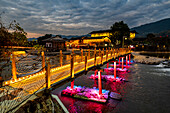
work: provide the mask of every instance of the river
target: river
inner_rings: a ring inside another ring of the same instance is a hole
[[[102,81],[102,88],[112,91],[115,91],[121,94],[123,98],[121,101],[110,99],[109,99],[107,103],[103,104],[95,102],[88,101],[76,99],[69,97],[61,96],[61,91],[66,88],[66,87],[71,85],[71,82],[66,82],[62,85],[52,91],[52,93],[58,95],[61,100],[68,110],[72,113],[102,113],[100,112],[107,113],[170,113],[170,68],[164,68],[160,66],[162,65],[150,65],[134,63],[129,70],[131,71],[128,73],[120,74],[119,76],[126,78],[129,82],[122,83],[108,82]],[[97,87],[97,81],[96,81],[89,79],[89,76],[95,72],[91,70],[86,74],[83,74],[78,77],[74,79],[74,84],[78,86]],[[102,68],[106,67],[106,65],[105,65],[100,68]],[[101,73],[106,74],[106,71]]]

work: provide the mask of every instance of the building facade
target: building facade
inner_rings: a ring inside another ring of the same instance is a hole
[[[53,51],[66,50],[66,48],[65,44],[66,46],[65,42],[66,42],[61,36],[57,35],[55,37],[51,37],[43,40],[41,41],[45,42],[45,47],[47,51]]]
[[[73,38],[68,41],[67,44],[70,47],[80,48],[83,47],[100,47],[98,48],[103,47],[113,46],[112,45],[110,38],[112,35],[112,30],[102,30],[98,31],[93,31],[90,33],[88,33],[92,36],[90,37],[83,37]],[[131,33],[130,31],[130,39],[136,38],[135,37],[135,35],[136,31],[132,31]]]

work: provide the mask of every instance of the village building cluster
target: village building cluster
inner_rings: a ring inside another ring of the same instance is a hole
[[[63,38],[59,35],[42,40],[44,42],[45,46],[45,49],[46,47],[47,51],[51,51],[66,50],[68,48],[89,48],[94,47],[98,48],[109,47],[113,46],[111,42],[110,37],[112,35],[112,31],[110,30],[101,30],[99,31],[93,31],[89,33],[90,35],[88,38],[87,36],[81,37],[75,37],[77,38],[72,37],[71,39],[65,39]],[[136,31],[131,31],[130,33],[130,37],[131,39],[135,38],[135,35]]]

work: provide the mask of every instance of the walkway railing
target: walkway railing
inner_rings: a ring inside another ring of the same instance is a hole
[[[116,49],[111,48],[104,50],[105,49],[99,50],[101,49],[97,50],[96,49],[92,50],[88,49],[89,50],[81,50],[80,54],[75,54],[73,50],[70,55],[63,55],[62,51],[60,51],[60,54],[56,56],[48,57],[45,58],[44,52],[41,53],[41,61],[39,58],[38,60],[41,65],[41,69],[39,70],[35,73],[30,74],[26,74],[23,76],[18,77],[17,74],[17,70],[16,59],[14,55],[11,56],[12,64],[12,76],[13,74],[12,80],[8,80],[3,82],[3,86],[0,90],[3,93],[0,93],[0,104],[1,104],[0,108],[0,112],[7,112],[14,108],[24,101],[37,92],[46,88],[50,88],[53,85],[66,79],[67,78],[74,78],[76,73],[77,74],[81,72],[86,71],[90,68],[97,65],[101,65],[109,60],[120,56],[126,54],[130,53],[130,50],[127,48],[122,48]],[[8,88],[9,86],[10,92],[5,89]]]

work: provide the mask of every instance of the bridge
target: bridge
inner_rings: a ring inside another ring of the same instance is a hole
[[[40,68],[35,71],[22,74],[24,73],[22,72],[27,72],[29,67],[29,63],[25,66],[25,61],[23,57],[18,58],[13,54],[11,55],[12,67],[12,79],[4,81],[1,88],[0,89],[0,112],[8,112],[13,110],[38,92],[51,88],[51,86],[55,85],[63,81],[68,79],[73,78],[80,73],[84,72],[93,67],[98,65],[102,65],[112,59],[114,59],[120,56],[128,54],[131,52],[130,49],[126,48],[121,48],[117,49],[111,48],[104,50],[105,49],[100,50],[96,50],[96,48],[93,50],[88,49],[84,50],[81,50],[80,54],[75,54],[74,50],[70,55],[63,55],[62,51],[60,51],[59,55],[49,57],[45,57],[44,52],[41,52],[41,57],[40,55],[37,61],[35,57],[34,59],[41,65],[38,65]],[[35,64],[34,62],[35,66],[36,68],[36,63]],[[28,57],[27,60],[29,60]],[[33,65],[30,66],[33,67]]]

